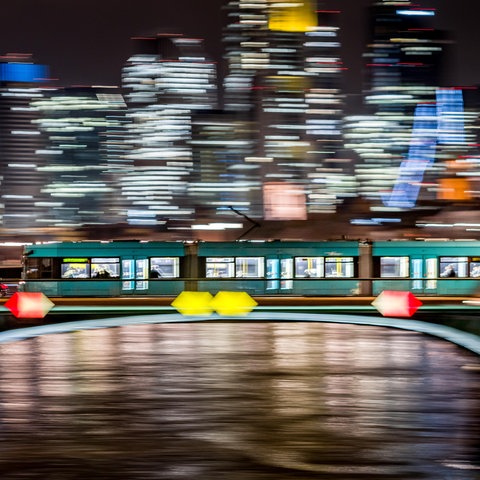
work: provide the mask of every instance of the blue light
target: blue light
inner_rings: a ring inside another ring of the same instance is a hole
[[[389,196],[384,199],[384,204],[389,207],[404,208],[411,208],[415,206],[425,170],[429,164],[433,162],[435,157],[437,136],[436,105],[432,104],[421,104],[416,107],[415,112],[411,143],[407,158],[401,163],[399,176],[393,190]]]
[[[460,89],[439,88],[436,92],[436,104],[421,104],[416,106],[412,136],[408,157],[400,164],[399,176],[391,193],[382,199],[385,206],[398,208],[411,208],[415,206],[425,170],[434,161],[437,144],[456,145],[461,145],[465,143],[464,111],[463,94]]]
[[[429,10],[398,10],[397,9],[396,14],[400,15],[421,16],[434,16],[436,12]]]
[[[7,82],[23,82],[27,83],[47,81],[48,77],[48,67],[44,65],[25,63],[0,63],[0,81]]]

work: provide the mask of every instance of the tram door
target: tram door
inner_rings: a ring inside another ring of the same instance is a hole
[[[412,281],[411,283],[412,293],[422,294],[427,293],[433,294],[436,293],[437,286],[437,282],[435,279],[437,276],[437,258],[426,258],[423,257],[419,258],[411,258],[411,275]]]
[[[437,289],[437,280],[435,280],[438,276],[438,267],[437,258],[427,258],[425,261],[426,271],[425,275],[427,279],[425,283],[425,293],[436,293]]]
[[[266,293],[287,293],[293,289],[293,258],[266,258],[266,265],[267,278],[266,285]]]
[[[411,261],[411,278],[413,278],[412,284],[412,291],[415,292],[423,293],[424,284],[423,279],[423,258],[412,258]]]
[[[145,293],[148,289],[149,267],[149,260],[145,258],[138,258],[134,259],[122,259],[122,294],[128,294]]]

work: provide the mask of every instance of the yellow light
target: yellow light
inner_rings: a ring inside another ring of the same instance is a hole
[[[209,292],[202,292],[184,291],[178,295],[176,299],[170,304],[181,314],[187,316],[209,316],[215,311],[222,316],[246,316],[257,306],[257,302],[245,292],[240,292],[222,291],[217,293],[214,298]]]
[[[244,292],[221,291],[216,294],[211,303],[212,306],[220,316],[247,316],[258,304],[248,293]]]
[[[269,15],[269,29],[272,30],[294,32],[304,32],[312,28],[317,26],[317,18],[313,2],[312,0],[304,0],[300,2],[279,2],[275,0],[270,0],[271,7]]]
[[[208,316],[213,313],[213,309],[211,305],[212,295],[208,292],[202,292],[184,291],[178,295],[171,305],[172,306],[183,315],[190,316]]]

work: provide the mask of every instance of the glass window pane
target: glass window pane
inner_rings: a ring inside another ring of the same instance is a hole
[[[350,278],[354,276],[354,261],[353,257],[340,257],[332,258],[330,257],[325,259],[325,277],[343,277]]]
[[[206,276],[210,278],[234,278],[235,266],[233,257],[231,258],[218,258],[208,257],[206,263]]]
[[[264,257],[237,257],[235,262],[236,268],[236,277],[256,278],[260,277],[264,277]]]
[[[284,278],[288,279],[293,278],[293,259],[289,258],[285,259],[281,259],[281,277]]]
[[[281,289],[293,289],[293,280],[291,280],[293,277],[293,258],[288,258],[286,259],[281,259],[281,279],[282,277],[281,285]]]
[[[437,286],[437,281],[432,279],[437,278],[438,271],[437,273],[437,259],[435,258],[429,258],[427,259],[426,260],[426,277],[432,280],[428,280],[426,283],[426,288],[429,289],[435,289]]]
[[[127,260],[122,260],[122,278],[125,279],[132,279],[135,277],[134,270],[134,262],[131,258]]]
[[[470,276],[475,278],[480,277],[480,263],[478,262],[474,262],[470,264]]]
[[[136,273],[135,278],[138,279],[147,279],[148,277],[148,260],[146,259],[137,259],[135,263],[136,263]],[[139,284],[140,286],[141,282],[137,282],[137,289],[139,289]],[[141,287],[142,289],[145,287]]]
[[[267,273],[266,275],[268,279],[276,279],[280,278],[280,263],[279,259],[266,259]]]
[[[86,263],[61,263],[61,278],[88,278],[90,275],[90,265]]]
[[[91,269],[91,274],[92,278],[118,278],[120,275],[120,269],[119,258],[92,258]]]
[[[160,278],[164,277],[169,278],[179,278],[179,257],[159,257],[157,258],[150,258],[150,278]]]
[[[380,257],[380,277],[383,278],[396,277],[405,278],[409,276],[409,257]]]
[[[440,277],[468,277],[468,257],[440,257]]]
[[[412,278],[421,279],[423,276],[423,260],[421,259],[412,259]],[[421,289],[423,286],[423,282],[420,280],[416,280],[412,282],[412,288],[415,289]]]
[[[53,274],[53,267],[52,269],[53,262],[51,258],[26,258],[26,268],[25,272],[26,274],[26,278],[31,279],[48,278],[52,278]]]
[[[315,278],[319,278],[324,276],[324,257],[296,257],[295,260],[295,278],[306,278],[310,277]]]
[[[270,279],[266,283],[266,290],[275,290],[279,288],[280,268],[280,263],[279,259],[267,259],[266,262],[267,274],[266,272],[267,279]]]

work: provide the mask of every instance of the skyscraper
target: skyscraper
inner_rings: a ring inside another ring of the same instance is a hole
[[[42,215],[42,196],[41,189],[44,183],[44,175],[41,170],[44,160],[41,154],[44,148],[44,139],[34,122],[39,116],[39,111],[30,105],[32,101],[43,97],[48,79],[48,67],[34,63],[30,54],[9,54],[0,57],[0,194],[1,200],[0,204],[1,224],[3,228],[17,233],[24,229],[34,229]]]
[[[40,116],[32,122],[45,139],[45,147],[37,152],[38,157],[42,159],[42,165],[37,168],[44,176],[44,184],[42,188],[43,206],[46,211],[37,221],[38,225],[43,227],[76,228],[86,225],[112,224],[119,223],[123,220],[118,202],[117,178],[123,173],[121,157],[124,149],[114,144],[115,134],[121,128],[125,109],[125,102],[117,87],[72,87],[47,91],[42,98],[32,101],[31,106]]]
[[[189,204],[187,187],[193,170],[191,147],[188,143],[192,134],[192,112],[215,109],[217,105],[216,64],[205,56],[202,40],[175,34],[160,34],[155,37],[133,38],[135,51],[123,69],[122,80],[127,107],[125,140],[126,144],[125,158],[127,166],[120,185],[125,217],[128,223],[138,225],[163,225],[169,219],[193,218],[195,209]]]
[[[265,202],[270,205],[265,214],[276,218],[283,211],[287,218],[303,218],[309,213],[334,210],[342,189],[342,172],[335,164],[335,158],[341,147],[341,121],[343,113],[342,72],[338,34],[338,12],[317,10],[317,2],[310,0],[292,3],[280,3],[267,0],[233,0],[227,3],[228,24],[224,33],[227,67],[225,82],[225,108],[243,115],[247,122],[252,114],[258,125],[258,135],[256,156],[263,185]],[[305,197],[304,212],[287,213],[286,204],[278,204],[275,214],[275,203],[268,198],[277,188],[283,190],[285,201],[289,190],[295,196]]]

